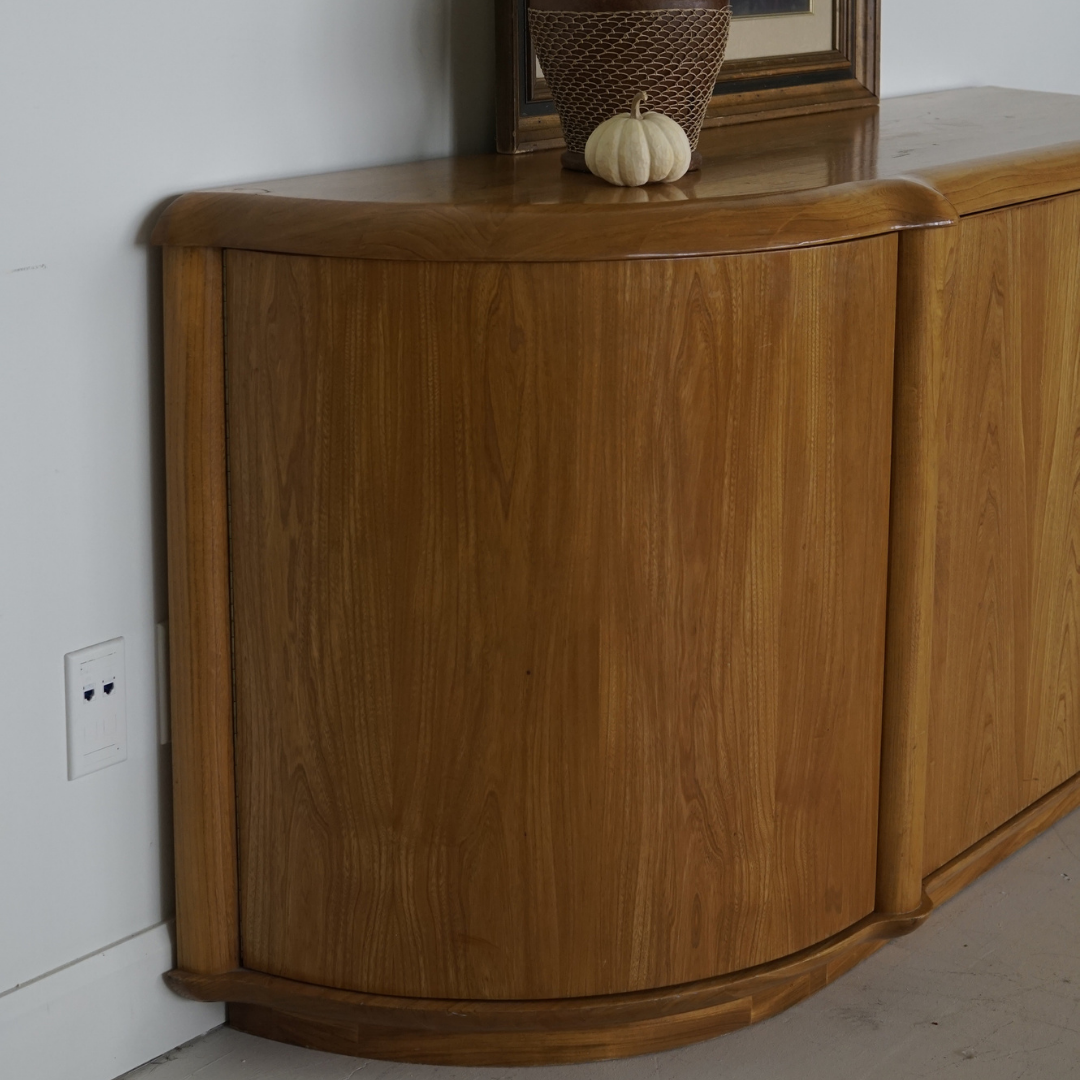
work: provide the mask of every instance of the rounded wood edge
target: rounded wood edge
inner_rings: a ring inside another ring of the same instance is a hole
[[[717,256],[802,247],[858,239],[899,230],[956,224],[959,218],[951,203],[931,186],[916,178],[899,177],[758,197],[712,199],[691,197],[678,185],[655,185],[644,188],[616,188],[601,183],[581,201],[557,203],[405,203],[310,199],[239,191],[196,192],[179,197],[165,208],[152,234],[153,244],[177,246],[209,246],[287,254],[367,259],[442,262],[570,262]]]
[[[962,216],[1073,193],[1080,189],[1080,141],[1073,141],[919,170],[910,174],[943,194]]]
[[[711,1038],[775,1014],[825,986],[887,940],[912,931],[928,916],[933,906],[927,896],[917,910],[897,916],[870,915],[842,933],[792,956],[752,969],[696,983],[619,995],[533,1001],[445,1000],[383,996],[321,987],[243,969],[209,977],[175,969],[164,978],[173,991],[197,1001],[228,1001],[255,1033],[323,1049],[362,1056],[429,1063],[484,1064],[539,1064],[630,1056]]]
[[[169,592],[174,851],[176,870],[176,924],[178,961],[190,969],[208,973],[228,971],[240,961],[235,807],[236,803],[232,709],[231,640],[227,503],[223,252],[217,248],[166,248],[163,258],[166,494]]]
[[[188,195],[180,195],[165,204],[154,223],[150,238],[150,243],[155,246],[196,246],[194,245],[171,245],[169,238],[174,210],[179,202],[189,197]]]
[[[882,721],[876,908],[882,912],[906,910],[917,902],[922,892],[926,799],[927,751],[932,678],[933,645],[932,641],[939,464],[936,454],[939,400],[945,365],[941,339],[948,272],[959,229],[911,231],[900,236],[896,308],[890,523],[890,547]]]

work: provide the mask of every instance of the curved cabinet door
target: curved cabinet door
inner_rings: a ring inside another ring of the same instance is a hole
[[[944,357],[938,428],[928,453],[940,460],[932,640],[934,662],[929,727],[924,873],[931,873],[1080,771],[1080,439],[1080,274],[1076,256],[1080,237],[1080,195],[1074,194],[963,218],[955,238],[955,253],[941,286],[945,300],[940,338]]]
[[[896,239],[889,236],[800,250],[709,259],[536,265],[386,263],[228,252],[227,336],[242,945],[245,967],[322,985],[407,996],[516,999],[605,994],[678,984],[748,967],[800,950],[852,924],[873,910],[886,571]]]

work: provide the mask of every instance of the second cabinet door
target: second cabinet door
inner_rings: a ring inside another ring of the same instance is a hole
[[[932,872],[1080,770],[1080,194],[963,218],[945,287],[944,382],[939,417],[940,477],[924,872]]]

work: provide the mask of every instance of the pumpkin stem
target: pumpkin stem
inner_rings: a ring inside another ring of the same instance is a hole
[[[646,91],[639,91],[635,96],[632,103],[631,111],[633,120],[641,120],[641,104],[649,99]]]

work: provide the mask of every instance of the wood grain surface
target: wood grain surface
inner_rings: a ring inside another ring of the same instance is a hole
[[[275,975],[369,993],[484,999],[548,998],[617,993],[714,977],[794,953],[847,928],[873,910],[888,516],[895,237],[734,259],[522,266],[377,263],[231,252],[227,255],[230,434],[232,494],[243,965]]]
[[[918,909],[908,916],[891,917],[876,913],[832,939],[776,963],[695,984],[611,997],[547,1002],[464,1002],[385,998],[325,989],[244,970],[209,976],[174,970],[165,979],[176,992],[198,1001],[230,1000],[229,1021],[242,1031],[330,1051],[369,1057],[474,1065],[540,1064],[620,1057],[670,1048],[702,1038],[710,1038],[764,1019],[814,993],[866,958],[889,939],[915,929],[942,903],[1080,805],[1079,775],[1064,783],[926,878]]]
[[[826,986],[892,938],[911,932],[927,918],[933,907],[925,895],[918,909],[901,916],[872,915],[830,939],[783,960],[729,976],[639,993],[548,1001],[465,1001],[386,997],[326,989],[244,969],[206,977],[176,970],[165,975],[167,984],[182,996],[197,1000],[230,1002],[230,1024],[253,1033],[335,1052],[390,1059],[475,1065],[538,1064],[622,1057],[661,1050],[725,1033],[772,1016]]]
[[[1011,855],[1068,814],[1080,806],[1080,774],[1066,781],[929,875],[924,880],[924,894],[935,907],[942,905],[984,873]]]
[[[222,251],[166,248],[164,255],[165,416],[169,593],[171,716],[178,964],[193,972],[208,974],[234,969],[239,962],[235,796],[233,754],[228,527],[226,490]]]
[[[310,1018],[342,1023],[359,1018],[376,1027],[449,1032],[548,1032],[560,1029],[621,1026],[680,1013],[699,1013],[714,1006],[787,985],[823,967],[844,971],[864,955],[863,948],[909,933],[928,917],[934,905],[925,894],[917,910],[892,917],[874,913],[834,936],[790,956],[743,971],[698,982],[629,993],[554,1000],[462,1000],[388,996],[325,988],[245,969],[207,976],[172,970],[164,977],[180,994],[195,1000],[223,1000],[268,1006]]]
[[[573,261],[723,254],[832,242],[885,232],[955,222],[961,215],[1080,189],[1080,97],[984,88],[886,100],[882,106],[762,122],[702,133],[703,168],[672,185],[617,190],[594,176],[561,170],[558,151],[455,158],[242,185],[182,196],[166,210],[155,229],[155,242],[361,258],[450,261]]]
[[[1065,782],[926,878],[918,910],[905,918],[875,914],[832,939],[792,957],[751,970],[700,983],[614,997],[545,1002],[462,1002],[383,998],[315,987],[245,970],[202,976],[183,971],[168,972],[166,981],[178,994],[201,1001],[229,1000],[229,1023],[243,1031],[325,1050],[368,1057],[473,1065],[541,1064],[620,1057],[665,1049],[732,1031],[775,1014],[819,990],[874,952],[891,937],[910,932],[963,888],[1080,805],[1080,775]]]
[[[723,1035],[774,1016],[828,985],[885,943],[877,939],[848,951],[839,961],[818,965],[789,979],[764,986],[737,997],[693,1010],[668,1012],[622,1024],[584,1023],[577,1016],[573,1023],[523,1031],[476,1030],[471,1032],[445,1031],[404,1027],[380,1028],[352,1017],[342,1022],[299,1016],[270,1006],[229,1003],[228,1024],[248,1033],[336,1053],[387,1060],[472,1066],[541,1065],[615,1059],[662,1051]]]
[[[889,574],[883,718],[877,905],[880,912],[905,912],[919,905],[922,895],[929,715],[931,698],[936,537],[940,446],[937,437],[943,375],[946,365],[944,334],[946,285],[958,235],[957,228],[915,231],[899,238]]]
[[[947,361],[938,428],[939,478],[932,684],[924,873],[935,870],[1080,770],[1080,297],[1080,196],[1070,196],[968,218],[960,226],[956,253],[948,268],[943,328]]]
[[[228,248],[382,260],[510,262],[568,262],[712,255],[790,248],[859,238],[907,228],[951,224],[957,219],[952,207],[932,188],[918,180],[896,178],[833,186],[823,191],[789,191],[770,195],[707,199],[694,192],[702,182],[694,173],[675,183],[635,188],[615,187],[589,174],[560,170],[550,186],[571,189],[578,198],[505,205],[470,202],[436,205],[280,196],[270,201],[238,190],[184,195],[176,209],[177,227],[162,223],[160,235],[184,242],[215,237]],[[504,158],[506,172],[512,172],[520,158]]]

